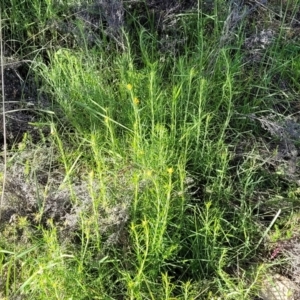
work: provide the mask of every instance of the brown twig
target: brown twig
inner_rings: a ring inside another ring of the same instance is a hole
[[[4,200],[5,187],[6,177],[7,154],[6,131],[6,126],[5,105],[5,97],[4,86],[5,88],[4,81],[4,60],[3,55],[4,57],[3,50],[3,44],[2,23],[2,11],[0,7],[0,58],[1,64],[0,62],[1,75],[2,95],[2,104],[3,114],[2,118],[3,122],[3,140],[4,138],[3,145],[3,153],[4,161],[3,180],[2,191],[1,195],[0,204],[0,219],[1,221],[2,207]]]

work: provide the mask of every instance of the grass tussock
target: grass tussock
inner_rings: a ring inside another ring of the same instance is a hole
[[[178,3],[159,4],[154,1],[86,1],[42,1],[20,2],[1,0],[2,30],[5,60],[2,87],[7,102],[8,136],[7,165],[1,164],[1,173],[6,168],[4,199],[1,209],[0,266],[0,298],[7,299],[254,299],[267,293],[261,290],[267,277],[274,273],[288,276],[295,285],[299,285],[299,243],[299,144],[300,136],[299,113],[299,49],[297,33],[300,21],[299,1],[249,1]]]

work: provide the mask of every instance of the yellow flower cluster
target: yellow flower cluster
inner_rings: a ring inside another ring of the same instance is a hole
[[[174,171],[175,170],[171,167],[167,169],[167,172],[171,175]]]
[[[133,94],[131,94],[132,96],[132,100],[134,104],[134,105],[138,105],[140,102],[140,101],[137,97],[133,97]],[[131,92],[133,90],[133,86],[131,84],[127,84],[126,86],[127,90]]]

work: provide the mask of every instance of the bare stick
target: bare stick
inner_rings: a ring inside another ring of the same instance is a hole
[[[3,147],[4,166],[3,175],[3,183],[1,196],[0,203],[0,219],[1,221],[2,207],[4,200],[5,184],[6,180],[7,158],[7,153],[6,132],[6,125],[5,106],[5,102],[4,81],[4,61],[3,46],[2,25],[2,11],[0,6],[0,62],[1,74],[2,94],[2,107],[3,111],[2,115],[3,121],[3,140],[4,138]]]

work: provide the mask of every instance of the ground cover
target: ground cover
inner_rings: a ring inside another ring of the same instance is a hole
[[[2,64],[1,94],[4,100],[2,111],[6,124],[2,126],[3,157],[1,163],[2,193],[0,223],[0,297],[7,299],[297,299],[299,291],[299,183],[299,146],[300,136],[299,105],[300,49],[298,36],[300,25],[299,1],[125,1],[35,1],[27,2],[1,0]]]

